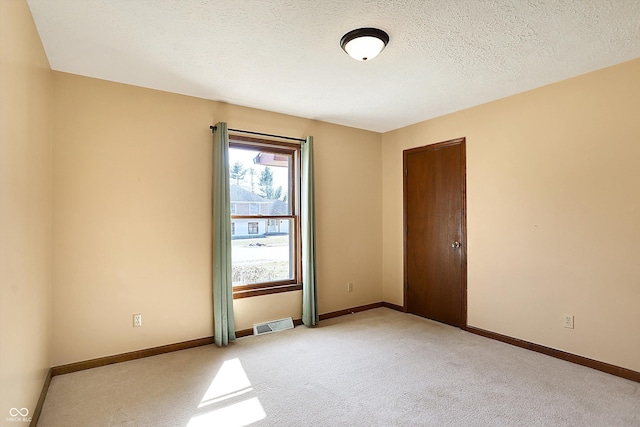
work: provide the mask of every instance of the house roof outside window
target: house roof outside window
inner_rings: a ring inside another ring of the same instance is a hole
[[[259,215],[288,215],[288,204],[281,200],[267,199],[261,196],[243,188],[240,185],[230,184],[230,200],[231,204],[244,204],[255,203],[259,205]],[[241,214],[240,209],[235,209],[236,214]]]

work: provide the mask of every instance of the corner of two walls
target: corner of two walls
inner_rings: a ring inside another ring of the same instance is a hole
[[[28,412],[28,419],[33,413],[50,366],[51,348],[52,275],[51,271],[52,215],[52,142],[51,138],[52,94],[51,71],[30,13],[26,1],[0,1],[0,129],[0,302],[0,424],[4,425],[5,419],[14,415],[11,409],[16,408],[24,415],[24,407]]]
[[[640,322],[640,277],[637,243],[640,239],[640,199],[639,194],[640,122],[637,117],[637,106],[640,101],[640,60],[635,60],[387,133],[383,135],[383,293],[386,300],[400,305],[402,297],[402,150],[461,137],[467,137],[468,324],[477,327],[640,372],[640,345],[635,328]],[[562,322],[564,313],[575,315],[575,329],[565,329]]]

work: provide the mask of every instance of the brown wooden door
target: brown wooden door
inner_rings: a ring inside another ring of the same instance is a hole
[[[405,271],[405,307],[408,312],[459,327],[466,327],[466,249],[465,176],[465,138],[404,151],[404,171]]]

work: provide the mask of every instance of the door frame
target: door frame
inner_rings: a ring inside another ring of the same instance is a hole
[[[463,330],[467,330],[467,214],[466,185],[466,137],[453,139],[410,149],[403,150],[403,163],[402,167],[403,183],[403,227],[402,231],[403,237],[403,310],[408,313],[407,293],[407,197],[407,171],[406,166],[407,156],[416,153],[424,151],[433,151],[456,145],[460,145],[462,158],[461,165],[461,172],[463,180],[462,187],[462,213],[461,260],[461,297],[462,325],[459,327]]]

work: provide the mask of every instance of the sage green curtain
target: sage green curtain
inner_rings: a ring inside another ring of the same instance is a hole
[[[231,227],[229,165],[229,145],[228,128],[226,123],[221,122],[216,125],[213,136],[212,216],[213,248],[213,306],[214,340],[217,346],[224,346],[235,339],[235,330],[233,306],[232,274],[231,259]]]
[[[302,247],[302,271],[303,293],[302,320],[306,326],[313,326],[317,324],[319,320],[316,286],[315,249],[315,207],[313,153],[313,137],[310,135],[302,145],[301,150],[301,215]]]

